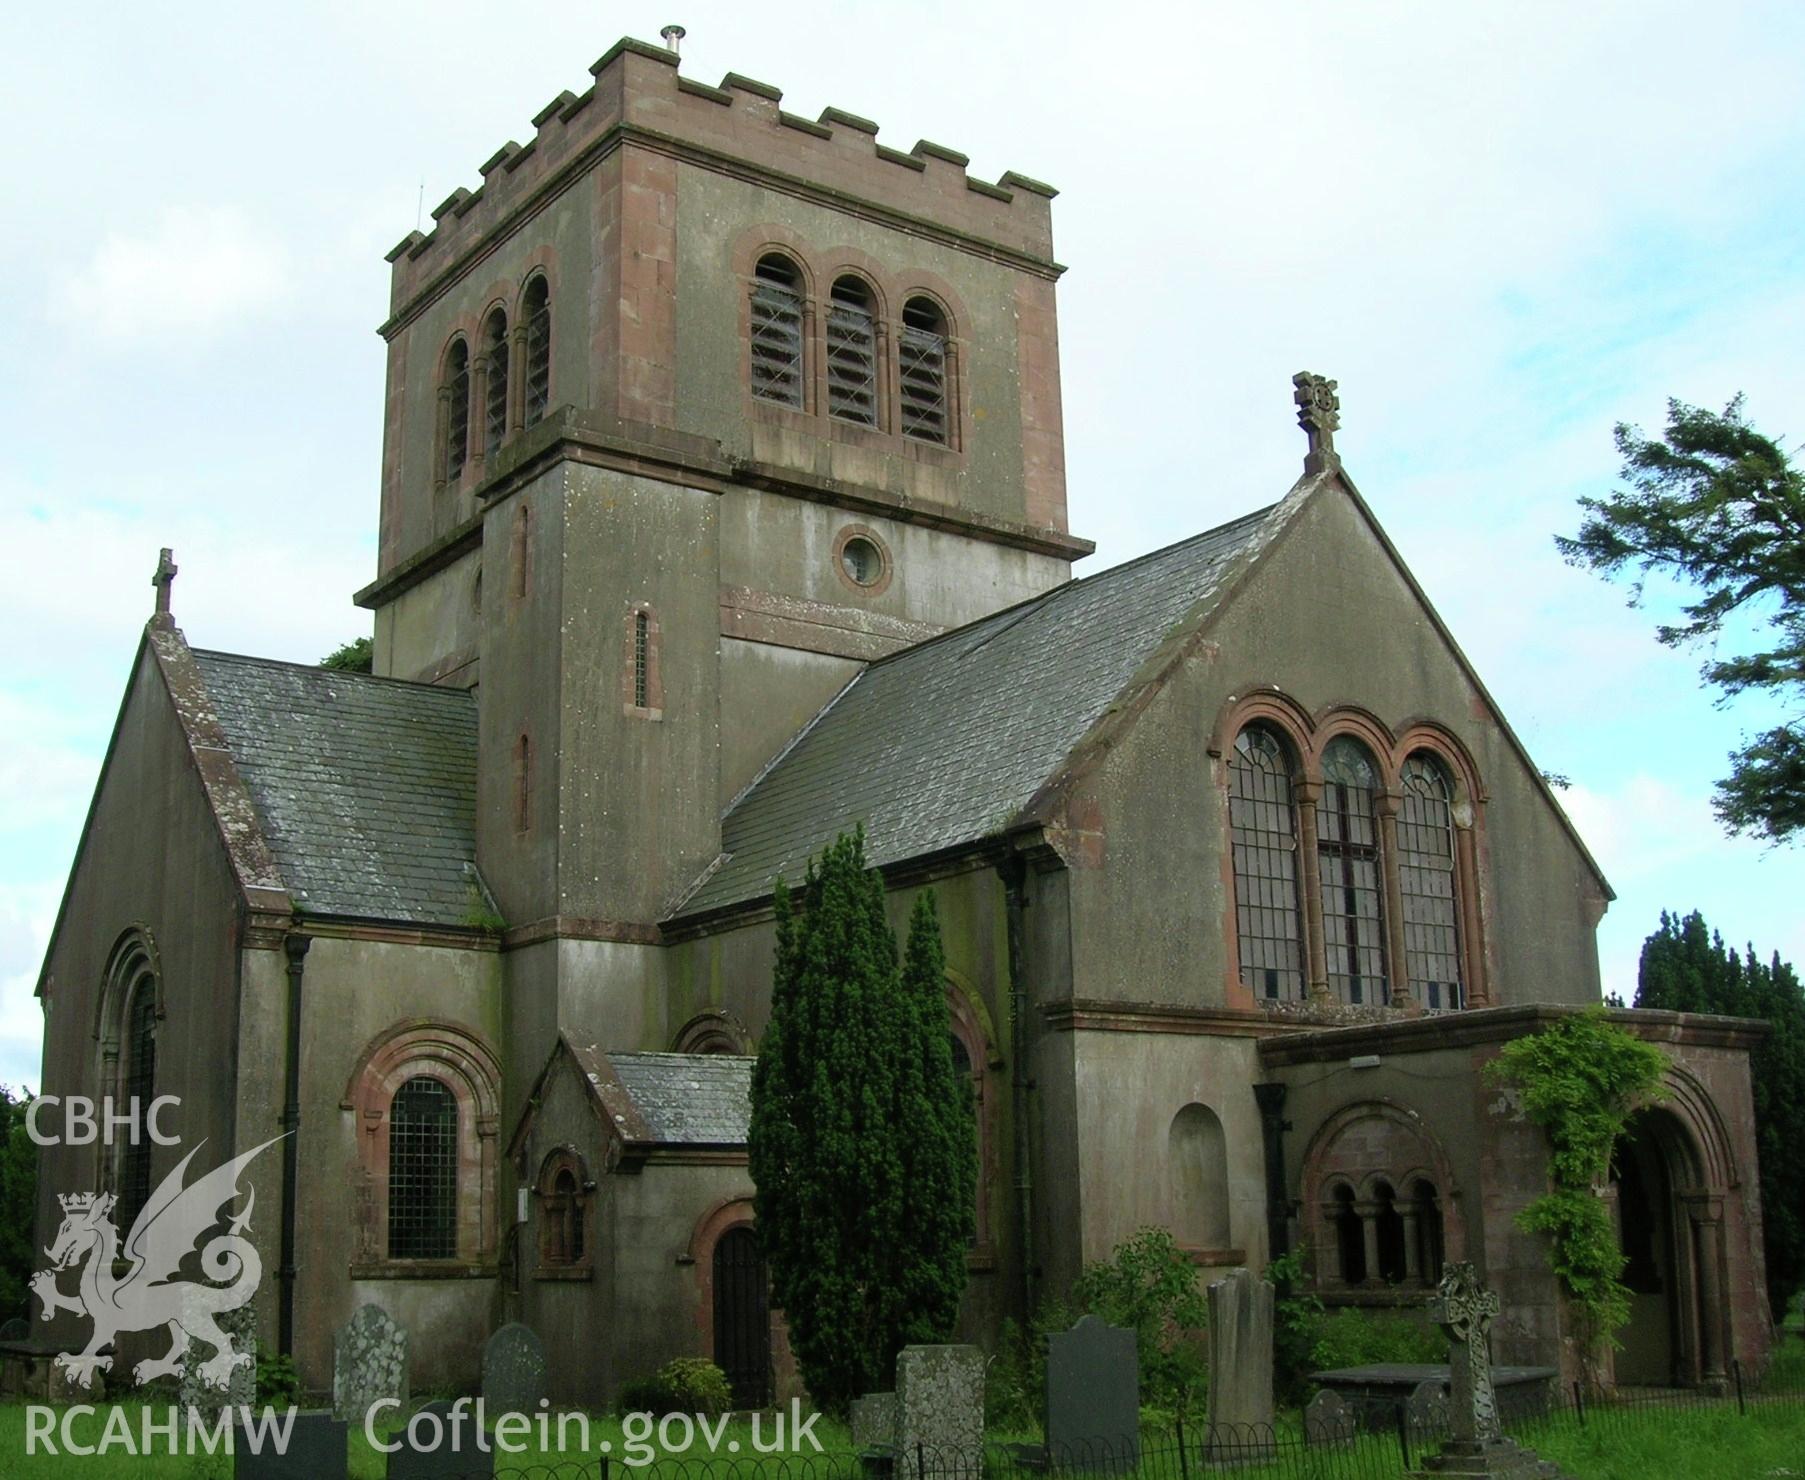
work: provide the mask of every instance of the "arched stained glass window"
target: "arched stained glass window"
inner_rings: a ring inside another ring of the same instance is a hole
[[[1229,808],[1241,981],[1260,998],[1296,1000],[1303,995],[1304,977],[1292,763],[1285,742],[1267,725],[1251,725],[1238,735],[1230,761]]]
[[[1420,752],[1409,757],[1402,772],[1403,797],[1398,826],[1398,868],[1404,920],[1406,968],[1412,996],[1431,1009],[1458,1008],[1464,1003],[1455,870],[1455,844],[1452,807],[1453,791],[1447,771],[1433,755]]]
[[[1324,789],[1316,810],[1326,966],[1330,990],[1343,1002],[1385,1004],[1388,998],[1383,928],[1383,880],[1375,802],[1380,783],[1378,770],[1367,750],[1352,738],[1338,737],[1329,743],[1323,757]]]
[[[438,1079],[424,1074],[408,1079],[395,1094],[389,1112],[388,1216],[388,1255],[394,1259],[445,1259],[457,1256],[458,1105],[452,1090]]]

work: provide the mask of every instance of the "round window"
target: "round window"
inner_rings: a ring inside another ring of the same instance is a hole
[[[881,552],[873,541],[863,536],[854,536],[843,543],[840,558],[844,572],[851,581],[860,586],[870,586],[878,582],[883,574],[884,564]]]

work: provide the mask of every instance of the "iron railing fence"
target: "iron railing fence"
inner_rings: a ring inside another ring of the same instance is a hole
[[[819,1453],[662,1453],[639,1464],[611,1454],[516,1464],[499,1455],[494,1469],[469,1472],[472,1480],[615,1480],[1214,1480],[1394,1480],[1414,1469],[1448,1437],[1445,1417],[1415,1413],[1402,1401],[1387,1411],[1367,1405],[1360,1418],[1332,1430],[1316,1427],[1307,1436],[1297,1415],[1286,1415],[1273,1425],[1215,1425],[1177,1420],[1117,1440],[1051,1448],[1038,1442],[989,1442],[973,1450],[917,1445],[894,1451],[829,1450]],[[1524,1408],[1506,1419],[1507,1436],[1532,1449],[1575,1431],[1628,1437],[1656,1411],[1696,1411],[1755,1418],[1774,1408],[1805,1410],[1805,1375],[1755,1378],[1733,1365],[1724,1389],[1621,1389],[1605,1394],[1589,1393],[1579,1385],[1554,1390],[1539,1410]]]

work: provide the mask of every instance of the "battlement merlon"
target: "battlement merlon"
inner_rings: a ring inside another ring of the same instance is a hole
[[[876,143],[877,124],[831,106],[814,121],[782,111],[780,89],[730,72],[717,88],[680,76],[677,55],[667,49],[626,38],[590,67],[595,83],[580,96],[564,91],[534,118],[535,136],[525,146],[509,141],[481,166],[482,183],[475,191],[460,187],[432,211],[433,230],[409,233],[388,255],[392,270],[390,318],[380,331],[388,337],[515,222],[573,184],[594,161],[626,142],[752,178],[773,188],[819,199],[1052,279],[1062,271],[1052,257],[1051,186],[1009,171],[995,185],[966,176],[967,156],[923,139],[907,154]]]

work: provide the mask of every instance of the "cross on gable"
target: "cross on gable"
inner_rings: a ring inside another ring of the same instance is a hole
[[[1306,473],[1319,473],[1340,467],[1340,459],[1334,447],[1334,432],[1339,428],[1339,404],[1336,381],[1308,372],[1299,372],[1293,376],[1294,399],[1298,409],[1298,421],[1308,438],[1308,450],[1305,462]]]
[[[166,547],[161,549],[158,564],[151,582],[156,589],[155,617],[167,619],[171,616],[171,595],[173,582],[179,570],[172,558],[172,550]]]

